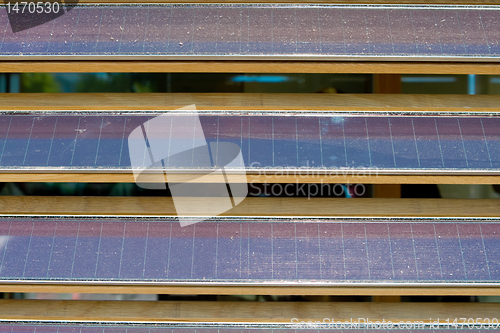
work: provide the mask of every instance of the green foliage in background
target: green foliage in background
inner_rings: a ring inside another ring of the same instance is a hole
[[[30,93],[40,92],[45,93],[56,93],[61,92],[61,88],[60,83],[56,80],[52,74],[46,73],[21,73],[21,92]]]
[[[123,73],[99,73],[101,74],[83,75],[76,85],[75,92],[120,92],[124,93],[129,92],[138,92],[142,93],[149,92],[155,92],[156,90],[152,82],[151,78],[145,75],[139,75]]]

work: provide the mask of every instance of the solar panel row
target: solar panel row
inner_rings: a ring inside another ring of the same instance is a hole
[[[262,5],[234,4],[180,5],[163,4],[159,5],[81,5],[54,20],[33,28],[14,33],[10,27],[6,11],[0,11],[0,57],[59,56],[71,57],[86,56],[126,57],[130,56],[143,57],[219,57],[236,58],[255,57],[259,59],[278,57],[293,59],[311,59],[317,58],[342,59],[364,58],[374,60],[383,60],[389,57],[429,60],[438,58],[479,60],[483,58],[493,60],[500,56],[500,34],[498,27],[500,20],[500,11],[495,7],[398,6],[312,5]]]
[[[463,283],[494,282],[500,280],[500,225],[493,221],[474,222],[454,221],[432,223],[423,221],[362,222],[326,220],[321,221],[223,220],[208,221],[184,227],[170,217],[157,220],[122,218],[104,218],[100,220],[81,218],[14,218],[2,217],[0,221],[0,280],[47,281],[142,281],[149,282],[204,281],[246,283],[254,281],[275,281],[294,283],[312,281],[317,284],[338,282],[342,283],[367,282],[459,282]]]
[[[392,117],[326,116],[212,116],[199,116],[205,139],[213,145],[229,141],[240,147],[246,170],[285,169],[293,170],[318,169],[326,171],[346,169],[359,170],[385,170],[395,173],[411,170],[466,171],[481,170],[498,173],[500,166],[500,117],[456,117],[396,116]],[[6,170],[12,168],[35,170],[43,168],[59,168],[69,170],[101,169],[130,170],[131,166],[128,137],[133,130],[152,118],[152,116],[136,115],[109,116],[105,115],[0,115],[0,168]],[[193,135],[178,133],[167,124],[160,135],[165,145],[174,144],[192,145]],[[190,159],[178,165],[165,164],[168,169],[192,169],[207,168]],[[151,164],[148,155],[144,154],[142,165],[146,168]],[[214,164],[219,160],[215,153]]]
[[[49,325],[37,324],[10,324],[0,325],[0,331],[12,333],[53,333],[56,329],[58,333],[120,333],[125,331],[128,333],[244,333],[261,332],[284,333],[294,333],[298,332],[311,333],[330,333],[337,332],[341,333],[350,332],[354,330],[326,329],[287,329],[281,328],[275,329],[266,327],[264,328],[250,328],[246,329],[232,328],[223,325],[215,328],[209,328],[192,324],[193,327],[171,328],[166,325],[143,325],[121,324],[93,325],[88,323],[82,324],[53,324]],[[363,329],[362,332],[371,333],[405,333],[409,330],[393,329],[389,330],[379,329]],[[498,329],[471,330],[475,333],[482,333],[489,332],[498,333]],[[441,330],[426,330],[426,332],[439,333]],[[450,330],[450,332],[458,332],[463,330]],[[356,330],[357,333],[362,330]],[[472,329],[465,328],[469,331]]]

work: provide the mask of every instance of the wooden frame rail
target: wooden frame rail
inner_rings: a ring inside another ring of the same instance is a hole
[[[479,296],[500,296],[500,286],[477,286],[473,287],[467,286],[431,286],[407,287],[402,284],[398,286],[387,286],[381,285],[364,287],[352,286],[341,287],[337,286],[320,287],[288,286],[197,286],[190,285],[180,286],[152,285],[125,285],[104,285],[48,284],[27,284],[0,284],[0,292],[41,293],[100,293],[123,294],[166,294],[191,295],[195,294],[204,295],[309,295],[325,295],[348,296],[356,295],[363,296]]]
[[[285,93],[58,93],[23,93],[21,94],[4,94],[0,96],[1,110],[35,111],[70,110],[81,111],[98,110],[142,111],[140,110],[154,111],[169,110],[194,104],[198,110],[259,110],[338,111],[348,112],[353,111],[384,111],[388,112],[409,111],[484,112],[500,112],[500,95],[443,95],[421,94],[328,94],[306,93],[297,94]]]
[[[292,324],[292,318],[296,322],[321,321],[325,318],[336,321],[349,321],[351,318],[356,321],[360,318],[366,318],[372,321],[391,321],[395,323],[411,321],[428,324],[440,318],[442,322],[449,318],[451,322],[456,318],[480,318],[479,322],[488,323],[484,318],[495,319],[500,311],[500,305],[496,303],[379,303],[327,302],[229,302],[225,301],[209,302],[165,301],[161,302],[143,301],[77,301],[35,300],[0,300],[0,311],[4,320],[13,321],[33,320],[70,322],[75,321],[143,323],[197,323],[216,322],[222,325],[231,323],[266,324]]]
[[[243,217],[272,216],[363,217],[381,218],[385,217],[396,218],[400,217],[409,218],[428,218],[451,217],[472,218],[476,217],[495,218],[500,217],[500,207],[497,199],[399,199],[377,198],[350,199],[338,198],[282,198],[249,197],[237,206],[220,216],[239,216]],[[176,216],[175,208],[171,197],[93,197],[13,196],[0,196],[0,214],[7,215],[102,215],[113,216]],[[193,212],[193,215],[203,215],[203,212]],[[204,198],[193,198],[199,202]]]
[[[367,174],[349,175],[281,175],[277,176],[269,175],[256,175],[248,174],[247,179],[248,183],[266,183],[270,184],[279,183],[284,183],[337,184],[500,184],[500,176],[496,175],[372,175]],[[87,173],[59,172],[55,171],[42,173],[22,172],[0,172],[0,182],[55,182],[100,183],[133,183],[135,180],[132,173]],[[205,176],[204,181],[209,182],[217,182],[219,178],[211,180],[210,176]],[[157,182],[158,177],[153,177],[149,182]],[[141,181],[148,182],[145,176]],[[176,174],[176,179],[180,179],[180,175]]]
[[[500,63],[491,63],[431,62],[369,62],[359,61],[345,62],[291,61],[287,62],[283,61],[29,61],[0,61],[0,72],[28,73],[43,72],[91,73],[96,72],[143,72],[154,73],[158,72],[181,73],[321,73],[382,74],[473,74],[500,75]]]

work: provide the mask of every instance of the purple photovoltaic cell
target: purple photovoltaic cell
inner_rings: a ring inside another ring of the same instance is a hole
[[[487,55],[491,53],[490,52],[488,43],[484,29],[481,15],[481,11],[458,11],[464,42],[466,47],[467,53],[472,55],[476,54],[478,55],[483,54]]]
[[[345,118],[343,122],[344,128],[345,145],[346,153],[347,166],[352,167],[356,165],[366,168],[372,166],[370,144],[367,129],[367,122],[366,118],[356,117],[351,118]]]
[[[296,139],[297,133],[297,119],[288,117],[272,117],[273,149],[273,167],[288,167],[297,165],[298,143]]]
[[[104,166],[108,166],[119,165],[120,160],[120,156],[115,153],[117,152],[121,152],[123,148],[124,142],[128,139],[125,135],[126,123],[125,124],[126,117],[120,117],[116,118],[112,116],[102,117],[102,126],[99,139],[97,153],[97,157],[95,160],[95,165]]]
[[[172,224],[168,223],[148,223],[147,234],[148,236],[146,241],[143,268],[143,273],[142,277],[146,279],[158,279],[167,276],[169,268],[170,246],[172,231]],[[148,235],[154,236],[156,237],[151,237]]]
[[[159,54],[168,52],[168,48],[170,41],[172,11],[171,7],[159,7],[155,10],[148,10],[148,19],[146,23],[146,32],[144,38],[144,47],[143,52],[146,54]]]
[[[413,118],[413,125],[415,133],[415,138],[417,143],[418,157],[421,168],[440,168],[444,167],[442,148],[437,133],[437,127],[436,120],[432,118]]]
[[[386,54],[395,53],[392,37],[391,29],[387,10],[378,10],[376,11],[365,12],[365,17],[366,19],[368,39],[370,43],[370,53],[375,54],[379,54],[384,53]]]
[[[191,277],[194,279],[213,279],[218,278],[218,272],[217,268],[218,256],[217,242],[218,236],[218,223],[199,223],[194,226],[194,234],[193,232],[194,243],[192,261],[191,260],[192,266]]]
[[[75,7],[70,13],[70,15],[78,15],[78,19],[70,51],[79,54],[91,54],[96,52],[98,37],[102,22],[107,22],[102,20],[103,12],[107,10],[102,7],[95,7],[89,8],[83,7]]]
[[[297,256],[296,260],[297,264],[296,270],[297,270],[297,279],[321,279],[321,259],[320,236],[319,225],[315,224],[295,224],[296,250]]]
[[[437,127],[437,131],[441,147],[444,160],[444,166],[450,168],[468,168],[468,158],[466,154],[462,135],[461,134],[461,127],[458,118],[436,118]]]
[[[43,118],[34,119],[29,142],[27,148],[26,157],[24,161],[24,165],[29,166],[35,166],[39,165],[43,161],[47,161],[49,156],[49,152],[52,140],[53,130],[55,126],[56,118],[54,117],[41,117]]]
[[[249,138],[250,160],[245,162],[250,165],[255,162],[257,166],[273,166],[273,146],[269,144],[273,137],[272,129],[273,125],[273,121],[268,121],[276,118],[254,118],[249,118],[250,123]]]
[[[298,143],[297,141],[298,159],[297,157],[299,167],[319,167],[323,166],[322,157],[320,137],[319,118],[307,118],[297,117],[297,129]]]
[[[371,117],[367,119],[368,136],[370,137],[370,145],[372,165],[377,168],[392,168],[396,166],[396,163],[394,153],[394,143],[392,139],[390,124],[387,117]],[[386,139],[390,137],[390,140]]]
[[[83,166],[96,165],[98,148],[100,139],[100,135],[104,120],[103,117],[85,117],[80,119],[77,129],[75,131],[76,133],[74,149],[71,160],[71,165],[76,166]]]
[[[342,280],[346,278],[346,273],[345,269],[346,265],[344,249],[344,242],[343,237],[337,237],[342,234],[342,224],[334,224],[328,223],[326,224],[318,224],[319,234],[318,238],[320,246],[320,269],[322,279],[331,280]]]
[[[270,51],[273,52],[273,36],[268,32],[273,31],[272,20],[272,10],[268,10],[264,8],[253,8],[251,7],[246,10],[247,14],[246,21],[247,26],[252,23],[252,29],[244,28],[247,32],[247,45],[249,54],[264,54]]]
[[[391,258],[393,262],[394,272],[394,280],[414,280],[418,279],[416,263],[416,257],[414,241],[410,224],[399,223],[397,224],[388,224],[392,253]]]
[[[344,224],[342,229],[343,245],[343,250],[345,258],[345,276],[347,280],[366,280],[371,279],[370,272],[370,260],[369,258],[366,229],[364,224]]]
[[[272,33],[273,41],[273,51],[279,54],[283,53],[286,54],[295,53],[297,52],[296,17],[296,9],[292,8],[279,8],[272,11],[273,35]]]
[[[7,14],[7,11],[0,11],[0,52],[2,52],[2,48],[4,43],[5,36],[7,33],[7,31],[11,31],[11,29],[9,21]]]
[[[75,240],[78,235],[79,227],[79,222],[75,221],[57,221],[52,247],[52,252],[50,258],[47,277],[52,278],[62,278],[71,276],[73,261],[67,260],[67,258],[72,258],[75,252],[75,246],[76,248]]]
[[[31,56],[101,57],[195,56],[206,57],[267,58],[278,56],[290,59],[298,58],[302,55],[344,59],[359,57],[376,60],[413,57],[423,60],[432,60],[437,56],[450,59],[485,58],[489,60],[500,55],[500,34],[496,28],[500,19],[500,11],[493,7],[438,6],[434,7],[414,6],[401,7],[379,5],[361,6],[353,5],[223,4],[155,4],[151,5],[79,5],[67,13],[45,23],[14,33],[8,26],[8,21],[5,12],[0,19],[0,31],[1,39],[0,56],[18,56],[22,58]],[[33,18],[41,22],[41,18]]]
[[[481,280],[491,279],[487,259],[487,255],[481,229],[479,224],[469,224],[467,225],[457,225],[460,243],[462,249],[464,266],[466,270],[466,279],[476,279]]]
[[[4,144],[2,156],[0,158],[0,162],[2,165],[9,166],[23,165],[25,161],[28,143],[30,142],[31,130],[34,123],[34,117],[26,116],[20,116],[18,117],[13,117],[11,122],[9,122],[9,126],[7,132],[7,138]]]
[[[405,10],[396,10],[392,9],[388,10],[390,26],[390,31],[394,45],[394,52],[397,54],[418,54],[415,32],[412,27],[412,23],[411,10],[403,9]]]
[[[98,278],[112,278],[120,276],[120,269],[122,262],[123,251],[125,239],[124,234],[125,223],[116,223],[110,222],[108,223],[103,223],[100,232],[100,240],[97,253],[95,272],[95,276]],[[117,254],[117,249],[122,249],[119,256]]]
[[[500,55],[500,32],[497,28],[500,23],[500,17],[496,16],[495,12],[485,11],[481,11],[481,15],[484,31],[485,29],[486,37],[491,53],[495,55]]]
[[[53,21],[54,23],[51,34],[52,34],[48,40],[47,52],[52,54],[63,53],[70,53],[75,39],[76,34],[82,32],[79,28],[79,19],[82,12],[79,8],[75,8]]]
[[[119,52],[121,38],[124,28],[125,22],[126,8],[118,7],[113,7],[108,10],[103,11],[101,19],[101,22],[108,22],[104,25],[101,24],[101,28],[97,37],[97,43],[95,52],[99,54],[115,54]]]
[[[428,280],[437,280],[442,279],[442,273],[437,245],[437,241],[434,229],[434,225],[429,223],[423,223],[419,224],[411,224],[411,231],[413,236],[417,270],[419,279]]]
[[[340,10],[326,8],[319,11],[319,18],[320,48],[321,54],[326,54],[330,53],[335,54],[346,54],[346,49],[344,36],[345,36],[344,28]]]
[[[443,278],[447,278],[461,280],[466,278],[463,262],[462,254],[460,250],[460,241],[458,237],[458,230],[455,224],[436,224],[434,226],[437,239],[437,247],[439,252],[439,256],[441,260],[441,269]]]
[[[443,52],[439,36],[440,36],[437,26],[437,20],[434,11],[428,10],[413,10],[412,13],[413,28],[415,32],[417,46],[419,54],[441,55]]]
[[[448,54],[461,55],[466,54],[467,51],[465,45],[465,41],[462,32],[458,15],[458,11],[448,10],[439,10],[434,12],[433,10],[436,22],[439,40],[441,44],[443,54]]]
[[[273,225],[269,223],[263,224],[247,223],[248,239],[248,250],[247,254],[248,258],[248,279],[273,279],[274,274],[273,267]]]
[[[296,22],[295,24],[297,32],[297,48],[296,53],[305,54],[316,54],[321,53],[320,26],[320,16],[319,18],[320,9],[316,8],[307,9],[295,11],[296,17]]]
[[[193,47],[193,37],[195,34],[195,24],[199,18],[197,20],[196,16],[198,11],[196,8],[182,7],[177,6],[172,8],[172,11],[170,19],[169,28],[170,41],[168,51],[169,53],[180,54],[192,54],[194,50]],[[213,29],[212,25],[210,26],[201,28]]]
[[[243,29],[244,23],[244,18],[243,9],[237,8],[224,7],[218,10],[217,35],[216,52],[221,53],[242,53],[244,46],[246,46],[244,35],[247,30]]]
[[[486,140],[481,122],[481,119],[473,118],[469,119],[459,119],[461,134],[463,138],[463,143],[468,162],[468,167],[475,168],[492,168],[490,155],[486,146]]]
[[[391,247],[389,235],[389,230],[387,225],[381,224],[365,224],[366,234],[371,236],[367,240],[367,250],[369,254],[370,272],[371,272],[370,277],[374,279],[390,280],[394,279],[394,268],[392,259],[387,261],[387,258],[391,258]]]
[[[273,250],[272,253],[273,265],[272,267],[274,279],[296,279],[298,271],[298,250],[296,247],[297,238],[296,237],[296,224],[272,224],[272,246]]]
[[[167,218],[163,221],[132,221],[125,219],[94,221],[73,218],[15,219],[1,218],[0,223],[0,253],[2,260],[0,280],[29,279],[39,281],[59,280],[118,281],[231,281],[243,283],[249,279],[259,281],[276,279],[282,281],[314,280],[319,283],[355,281],[378,282],[384,281],[403,282],[493,282],[498,280],[500,273],[500,238],[497,222],[481,223],[462,221],[410,223],[406,222],[392,223],[374,221],[369,223],[328,221],[328,223],[266,221],[262,222],[216,221],[199,223],[185,227]]]
[[[137,9],[134,11],[126,11],[123,26],[120,27],[123,29],[119,43],[120,43],[119,47],[118,52],[129,53],[139,53],[144,52],[144,48],[145,38],[147,26],[147,20],[144,20],[144,17],[149,18],[149,7],[142,7]]]
[[[420,163],[417,148],[417,144],[414,131],[414,126],[412,118],[393,117],[389,119],[394,150],[395,165],[400,168],[420,168]]]
[[[358,54],[362,55],[370,53],[370,47],[368,39],[368,33],[367,29],[360,29],[359,26],[366,27],[366,14],[364,10],[354,9],[341,9],[341,15],[343,23],[343,31],[345,42],[345,50],[347,54]]]
[[[219,8],[200,8],[196,10],[193,26],[194,28],[192,39],[193,41],[193,53],[200,54],[212,54],[217,52],[217,47],[219,39],[218,36],[218,22],[219,18],[218,14]],[[224,43],[223,39],[219,40]],[[239,30],[237,25],[235,28]],[[214,23],[216,24],[209,24]]]
[[[339,170],[346,167],[356,170],[382,170],[394,173],[410,170],[416,170],[424,173],[430,170],[451,171],[500,171],[500,120],[495,117],[432,117],[428,116],[368,117],[349,116],[337,117],[293,116],[283,117],[254,115],[256,116],[200,116],[200,121],[206,141],[211,145],[210,163],[194,159],[172,160],[165,156],[165,167],[170,168],[210,168],[221,163],[221,155],[217,145],[221,143],[230,142],[240,147],[245,166],[254,170],[273,168]],[[0,168],[25,168],[22,170],[37,170],[41,168],[60,168],[64,170],[103,169],[130,170],[130,158],[128,138],[132,131],[143,123],[147,127],[153,116],[69,115],[50,115],[39,116],[15,115],[0,115]],[[193,135],[184,136],[182,128],[174,127],[166,132],[165,144],[170,145],[169,140],[187,147],[192,146]],[[150,159],[146,151],[141,151],[144,167],[149,167]]]

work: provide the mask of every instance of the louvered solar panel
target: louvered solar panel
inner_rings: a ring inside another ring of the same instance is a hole
[[[396,219],[377,220],[323,219],[218,218],[183,227],[174,218],[104,218],[98,219],[61,217],[55,218],[1,217],[0,222],[0,280],[4,282],[44,282],[119,283],[136,282],[185,284],[192,282],[245,285],[252,284],[306,285],[399,283],[404,285],[413,284],[457,283],[461,285],[495,283],[500,279],[500,225],[497,220],[479,219],[406,220]]]
[[[500,118],[495,114],[479,116],[394,116],[343,114],[316,114],[309,113],[286,115],[272,114],[235,116],[211,114],[199,116],[205,139],[216,147],[223,142],[232,142],[240,148],[247,172],[290,170],[315,170],[322,173],[347,171],[370,171],[393,174],[406,173],[480,173],[491,174],[500,172]],[[5,171],[10,170],[24,171],[48,169],[62,171],[131,171],[131,164],[128,138],[131,132],[156,116],[136,114],[122,115],[100,114],[77,115],[48,113],[38,115],[0,114],[0,168]],[[167,147],[172,142],[186,146],[193,145],[193,136],[177,134],[166,122],[161,139]],[[201,167],[190,157],[173,169],[166,164],[166,169],[179,170],[197,170],[210,167]],[[144,153],[139,166],[147,167],[152,164],[148,155]],[[217,156],[213,156],[212,165],[217,163]],[[233,170],[240,170],[239,166],[233,166]]]
[[[8,20],[6,10],[0,10],[0,58],[5,59],[84,59],[228,59],[346,60],[442,60],[495,61],[500,57],[499,8],[494,6],[368,5],[257,4],[187,4],[121,5],[80,5],[54,20],[30,29],[13,33]]]
[[[229,325],[216,325],[191,323],[184,325],[176,324],[172,325],[164,324],[153,324],[155,325],[115,323],[101,324],[85,323],[75,324],[48,323],[46,324],[24,323],[18,323],[14,324],[5,324],[0,327],[0,331],[14,333],[51,333],[55,332],[60,333],[116,333],[120,332],[135,333],[237,333],[266,332],[293,333],[297,332],[312,333],[330,333],[337,332],[340,330],[330,329],[305,328],[296,330],[288,328],[290,325],[283,324],[267,325],[261,325],[259,328],[257,325],[236,323]],[[400,329],[363,329],[362,331],[368,333],[386,333],[395,332],[397,333],[410,332],[410,330]],[[498,333],[498,329],[490,328],[492,329],[474,329],[473,332],[478,333],[483,333],[487,332]],[[471,330],[466,326],[457,330],[452,330],[452,332]],[[440,332],[443,330],[432,330],[428,329],[427,332]],[[491,326],[498,328],[497,324],[489,325],[485,323],[485,327]],[[428,328],[428,323],[424,328]],[[173,328],[171,326],[180,326]]]

